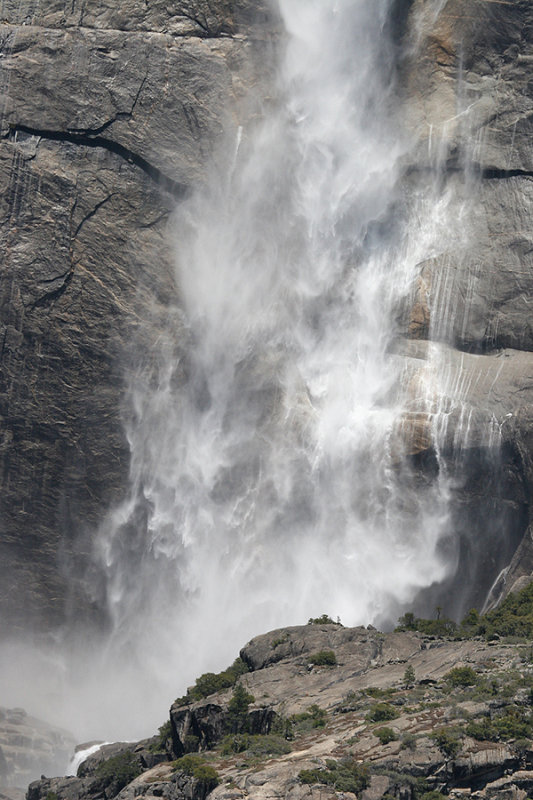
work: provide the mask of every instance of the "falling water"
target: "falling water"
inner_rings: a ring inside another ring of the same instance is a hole
[[[200,671],[226,665],[251,635],[327,612],[349,624],[387,621],[423,587],[444,577],[448,565],[438,547],[448,521],[446,481],[423,482],[404,457],[412,438],[404,417],[406,392],[399,392],[405,363],[391,352],[400,302],[410,293],[416,264],[431,246],[434,229],[410,229],[409,217],[422,209],[402,209],[399,177],[409,142],[399,134],[394,95],[393,49],[388,32],[390,0],[282,0],[280,8],[287,35],[275,100],[252,130],[238,131],[222,166],[213,167],[211,180],[175,213],[177,292],[175,300],[183,321],[181,357],[162,343],[152,365],[140,365],[130,384],[131,494],[107,519],[98,539],[99,568],[105,572],[106,597],[113,630],[109,647],[177,693]]]
[[[167,706],[200,672],[227,667],[250,636],[326,613],[348,624],[391,623],[424,588],[443,580],[453,569],[456,553],[449,549],[451,479],[438,450],[446,437],[443,377],[430,357],[422,371],[394,345],[420,263],[440,254],[449,232],[448,197],[431,177],[409,189],[404,175],[413,141],[402,131],[396,92],[389,0],[279,0],[286,33],[275,93],[258,122],[236,131],[210,171],[208,182],[176,210],[172,231],[176,256],[176,296],[169,299],[169,325],[149,363],[139,363],[130,377],[127,434],[131,450],[130,495],[105,520],[96,539],[91,586],[94,602],[105,605],[110,625],[102,648],[73,660],[71,669],[94,702],[85,704],[85,735],[146,735],[164,720]],[[430,469],[417,467],[419,453],[432,453]],[[101,707],[108,719],[102,728]]]

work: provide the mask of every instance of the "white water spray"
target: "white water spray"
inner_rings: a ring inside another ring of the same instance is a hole
[[[160,351],[155,368],[139,369],[130,387],[132,417],[128,432],[132,455],[130,498],[110,515],[99,537],[99,559],[106,576],[108,606],[113,625],[112,656],[156,677],[169,700],[200,672],[225,666],[250,636],[279,625],[301,623],[326,611],[349,625],[390,619],[420,588],[443,578],[447,568],[438,546],[447,524],[447,494],[442,481],[421,487],[403,457],[405,393],[400,390],[403,362],[389,352],[399,303],[410,291],[416,263],[434,246],[433,231],[411,230],[407,213],[399,214],[398,165],[408,146],[398,133],[392,82],[392,49],[386,33],[389,0],[284,0],[279,4],[288,35],[275,103],[259,124],[232,143],[228,170],[214,169],[212,181],[176,212],[175,229],[178,294],[174,302],[182,308],[187,341],[181,361]]]
[[[139,364],[130,381],[127,433],[131,449],[131,490],[124,502],[109,513],[98,534],[88,590],[97,605],[105,605],[111,628],[100,649],[72,640],[66,677],[59,679],[57,669],[41,670],[35,694],[57,690],[77,708],[81,737],[134,737],[153,733],[171,701],[202,672],[227,667],[250,636],[326,613],[348,624],[393,622],[422,589],[440,581],[454,568],[453,555],[440,546],[450,532],[449,480],[438,453],[445,436],[455,376],[441,369],[438,354],[422,370],[394,352],[399,310],[410,295],[421,263],[444,252],[450,227],[447,195],[429,179],[406,196],[402,168],[412,143],[402,132],[394,89],[393,48],[387,31],[391,0],[279,0],[287,36],[274,98],[255,127],[238,131],[214,166],[207,184],[178,209],[174,219],[177,295],[169,300],[170,327],[149,364]],[[437,455],[434,480],[421,476],[407,456],[425,448]]]

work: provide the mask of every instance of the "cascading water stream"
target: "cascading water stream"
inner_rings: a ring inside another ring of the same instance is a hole
[[[169,703],[201,673],[226,667],[250,636],[327,613],[347,624],[391,624],[425,589],[446,579],[456,568],[450,495],[458,480],[440,451],[464,445],[471,418],[461,374],[442,348],[428,344],[423,357],[398,342],[421,265],[446,253],[451,223],[449,209],[453,191],[441,177],[447,142],[430,136],[429,171],[405,178],[416,142],[403,131],[395,84],[395,52],[390,0],[278,0],[285,34],[276,83],[259,121],[235,133],[212,166],[208,180],[175,212],[176,294],[168,299],[168,325],[147,362],[135,364],[128,385],[126,430],[131,452],[129,495],[105,519],[96,538],[92,567],[84,583],[90,600],[107,615],[108,628],[96,643],[78,623],[39,669],[38,697],[47,693],[56,718],[72,726],[70,707],[76,707],[78,736],[132,737],[150,734],[163,720]],[[431,313],[434,339],[445,338],[449,305],[447,291],[439,291]],[[423,5],[418,35],[437,18],[443,3],[439,0]],[[453,219],[455,241],[461,239],[461,220]],[[10,660],[28,663],[15,651]],[[68,711],[58,712],[58,695]],[[438,275],[445,288],[448,273]]]
[[[435,226],[426,205],[400,210],[399,165],[409,144],[399,136],[394,96],[393,48],[388,35],[390,0],[282,0],[279,7],[288,33],[275,100],[255,129],[238,134],[227,169],[214,169],[212,180],[176,212],[177,305],[183,310],[182,358],[161,349],[151,367],[140,367],[130,385],[131,494],[127,501],[109,515],[98,540],[99,571],[104,572],[107,602],[113,629],[108,646],[112,659],[127,657],[132,669],[156,676],[166,691],[175,692],[199,672],[226,665],[249,636],[278,625],[297,624],[326,611],[350,624],[390,620],[421,588],[445,577],[447,566],[438,546],[448,523],[446,480],[422,483],[405,459],[403,362],[390,352],[399,304],[410,292],[416,264],[434,247]]]

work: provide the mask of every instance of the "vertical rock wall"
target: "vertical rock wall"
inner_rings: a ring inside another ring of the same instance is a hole
[[[167,301],[175,286],[167,229],[172,209],[189,188],[203,179],[211,155],[224,136],[236,134],[238,100],[254,83],[252,51],[268,46],[267,14],[260,4],[241,2],[199,0],[169,4],[160,0],[81,0],[40,3],[33,0],[0,3],[0,233],[2,260],[0,280],[0,484],[0,610],[11,625],[55,625],[63,621],[66,606],[76,609],[75,598],[68,596],[66,578],[90,548],[90,535],[127,480],[128,450],[121,421],[121,397],[134,348],[136,365],[142,364],[142,349],[158,336],[159,323],[179,334],[179,319],[168,320]]]

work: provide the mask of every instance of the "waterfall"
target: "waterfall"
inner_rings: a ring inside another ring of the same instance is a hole
[[[84,720],[84,736],[145,736],[163,722],[168,704],[202,672],[225,668],[251,636],[326,613],[346,624],[392,624],[419,596],[454,573],[457,560],[450,497],[458,481],[444,455],[453,426],[459,448],[468,436],[470,413],[457,369],[429,343],[421,360],[417,343],[399,345],[422,264],[446,251],[450,228],[450,194],[439,171],[446,148],[442,135],[429,137],[429,169],[414,177],[406,174],[417,143],[404,126],[397,90],[390,0],[278,0],[285,31],[273,94],[249,125],[229,132],[204,184],[176,209],[170,233],[175,246],[176,293],[168,299],[168,326],[148,359],[134,364],[127,389],[126,431],[131,453],[129,496],[108,512],[97,535],[87,590],[96,606],[105,609],[109,627],[96,647],[80,630],[69,655],[70,695]],[[446,291],[440,291],[431,330],[437,339],[450,312]],[[443,4],[438,0],[425,6],[419,25],[433,23]],[[462,237],[461,219],[453,219],[454,237]]]
[[[401,178],[410,138],[401,134],[394,88],[394,52],[389,29],[390,0],[281,0],[280,9],[287,35],[275,95],[258,122],[235,135],[207,183],[175,212],[176,296],[169,301],[181,326],[179,350],[162,340],[151,364],[140,364],[130,381],[128,434],[131,450],[131,495],[110,513],[98,537],[97,564],[105,579],[106,602],[112,626],[108,647],[114,658],[155,677],[176,694],[200,672],[225,666],[250,636],[276,626],[302,623],[325,612],[349,624],[391,622],[420,589],[443,579],[451,565],[439,546],[448,529],[448,488],[445,474],[425,482],[406,456],[418,452],[412,439],[431,435],[431,424],[408,412],[405,363],[392,348],[401,304],[410,294],[417,264],[436,248],[435,202],[423,197],[405,201]]]

